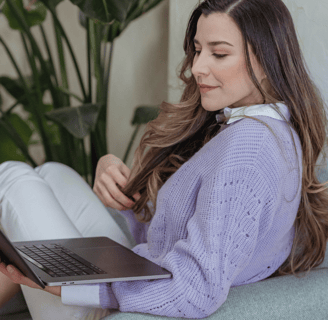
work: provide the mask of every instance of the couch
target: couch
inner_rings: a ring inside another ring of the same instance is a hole
[[[212,320],[306,320],[312,319],[315,320],[328,320],[328,243],[324,262],[319,266],[313,269],[306,277],[298,278],[292,275],[282,276],[263,280],[256,283],[231,288],[226,301],[217,311],[205,319]],[[0,319],[9,320],[31,320],[31,318],[22,293],[18,293],[15,297],[4,306],[0,311]],[[184,319],[180,318],[163,317],[140,313],[123,313],[115,310],[110,314],[100,320],[157,320]],[[128,230],[124,218],[114,210],[110,209],[108,210],[133,244],[134,240]],[[328,180],[328,170],[321,170],[319,172],[320,182]]]

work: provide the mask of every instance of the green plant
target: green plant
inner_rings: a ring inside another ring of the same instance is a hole
[[[36,162],[29,153],[29,146],[34,143],[41,143],[45,153],[45,161],[57,161],[67,164],[83,175],[88,182],[92,185],[96,165],[100,157],[108,153],[106,135],[107,106],[111,64],[114,41],[132,21],[158,4],[163,0],[69,0],[81,9],[80,16],[80,23],[86,30],[86,40],[88,79],[85,86],[75,54],[65,31],[57,16],[56,7],[62,0],[48,0],[30,1],[28,6],[24,6],[23,0],[0,0],[0,7],[2,12],[6,17],[12,29],[17,30],[20,34],[31,72],[30,76],[24,76],[16,62],[10,49],[4,40],[0,35],[0,43],[4,48],[18,75],[17,80],[4,76],[0,76],[0,85],[15,99],[15,103],[4,111],[0,98],[0,163],[7,160],[15,160],[26,161],[36,167]],[[48,13],[51,13],[56,38],[60,72],[56,72],[54,65],[54,58],[50,49],[43,23]],[[68,81],[66,63],[63,49],[64,43],[69,50],[81,90],[81,96],[77,96],[70,91]],[[156,115],[157,107],[147,107],[136,110],[136,114],[144,113],[140,123],[145,123],[153,119]],[[38,43],[32,33],[30,28],[39,28],[42,35],[42,43]],[[15,110],[21,105],[29,116],[24,120]],[[92,95],[92,77],[96,78],[96,96]],[[50,93],[51,103],[43,103],[46,92]],[[79,102],[79,106],[72,107],[72,98]],[[34,131],[38,134],[39,140],[32,139]],[[41,45],[46,49],[47,55],[42,54]],[[125,158],[125,162],[131,147],[130,142]],[[88,140],[90,153],[86,152]],[[137,124],[134,115],[133,123]]]

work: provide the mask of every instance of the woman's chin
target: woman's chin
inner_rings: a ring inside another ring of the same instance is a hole
[[[207,111],[211,111],[211,112],[220,110],[224,108],[226,106],[222,106],[215,104],[203,103],[202,101],[202,107]]]

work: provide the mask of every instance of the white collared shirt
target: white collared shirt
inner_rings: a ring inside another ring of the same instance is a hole
[[[256,105],[239,107],[235,108],[225,107],[223,110],[224,116],[229,119],[226,124],[228,125],[234,122],[244,118],[243,115],[250,116],[257,116],[262,115],[271,117],[280,120],[285,121],[279,114],[278,112],[273,109],[279,108],[279,110],[289,122],[290,118],[290,113],[287,106],[284,103],[280,102],[275,104],[260,104]],[[216,117],[217,121],[220,121],[220,114],[217,114]]]

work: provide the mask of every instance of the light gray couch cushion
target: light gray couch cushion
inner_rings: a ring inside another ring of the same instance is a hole
[[[226,301],[217,311],[205,319],[212,320],[273,320],[277,319],[282,320],[307,320],[311,319],[320,320],[328,320],[328,268],[313,269],[305,278],[299,279],[292,275],[284,276],[268,279],[255,283],[232,288],[230,291]],[[101,320],[163,320],[184,319],[178,318],[164,317],[138,313],[122,313],[114,310],[111,315],[105,317]]]

